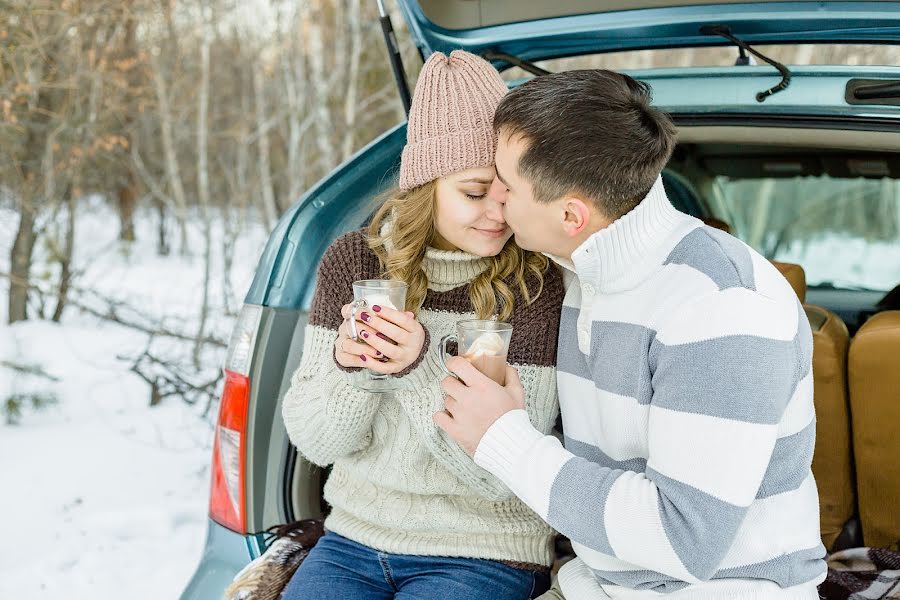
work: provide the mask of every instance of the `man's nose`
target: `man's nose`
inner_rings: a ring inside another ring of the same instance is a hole
[[[488,197],[501,204],[505,203],[505,200],[507,191],[506,186],[495,177],[488,191]]]
[[[505,218],[503,212],[503,204],[493,196],[489,192],[487,200],[488,202],[488,206],[485,215],[491,220],[498,223],[505,223]]]

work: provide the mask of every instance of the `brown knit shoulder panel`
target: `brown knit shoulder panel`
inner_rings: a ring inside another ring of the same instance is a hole
[[[377,257],[368,246],[364,232],[360,229],[343,235],[333,242],[326,251],[318,267],[316,287],[309,316],[309,324],[331,329],[336,331],[344,321],[341,312],[342,306],[353,301],[353,281],[380,278],[380,269]]]
[[[515,309],[509,323],[514,327],[509,354],[509,363],[528,364],[543,366],[555,366],[559,324],[564,291],[562,274],[557,266],[551,262],[544,276],[544,285],[542,293],[530,306],[526,303],[519,290],[518,281],[511,279],[506,282],[514,292]],[[468,284],[443,292],[428,291],[423,307],[430,310],[457,313],[473,312],[474,308],[470,301]],[[530,289],[536,289],[536,282],[529,281]]]
[[[517,283],[514,289],[517,291],[515,309],[509,321],[514,328],[508,357],[508,363],[529,364],[541,366],[556,366],[558,333],[564,292],[562,273],[556,265],[551,263],[544,275],[544,284],[542,292],[535,302],[529,305],[519,296]]]

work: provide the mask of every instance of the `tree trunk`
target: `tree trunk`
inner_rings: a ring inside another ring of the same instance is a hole
[[[34,206],[30,198],[22,198],[20,202],[20,218],[17,232],[10,256],[10,282],[8,312],[8,320],[10,324],[27,319],[27,302],[32,254],[35,238],[34,226],[35,222],[35,215]]]
[[[209,309],[209,289],[211,264],[211,226],[208,158],[208,119],[210,76],[210,26],[206,17],[206,7],[201,7],[204,12],[203,39],[201,46],[201,77],[198,98],[197,142],[198,152],[197,172],[198,190],[198,199],[200,204],[204,230],[204,272],[202,302],[197,334],[192,355],[195,369],[200,369],[200,355]]]
[[[324,57],[326,52],[323,41],[321,18],[323,14],[320,4],[316,3],[316,8],[307,20],[306,24],[308,46],[306,50],[309,58],[311,82],[315,91],[314,107],[316,134],[316,141],[318,146],[319,172],[328,172],[338,164],[333,143],[334,128],[328,106],[329,93],[328,84],[328,78],[325,72]]]
[[[157,197],[154,203],[157,209],[158,215],[158,227],[157,250],[157,254],[160,256],[168,256],[170,253],[170,248],[167,236],[166,219],[167,212],[165,203]]]
[[[350,51],[347,86],[344,107],[345,125],[342,149],[342,160],[346,160],[351,154],[355,147],[354,142],[354,137],[356,126],[358,79],[360,67],[360,57],[362,50],[361,5],[360,0],[350,0],[350,6],[347,12],[350,26]]]
[[[119,187],[118,192],[118,204],[120,220],[120,230],[119,239],[122,241],[131,242],[135,241],[134,215],[137,196],[136,192],[137,182],[133,170],[129,169],[128,176],[128,183]]]
[[[271,230],[274,226],[279,215],[275,199],[271,176],[269,156],[269,145],[266,120],[266,110],[263,81],[261,69],[258,65],[253,72],[253,84],[255,96],[256,112],[256,121],[258,133],[258,164],[263,204],[263,214],[267,228]]]
[[[135,241],[134,213],[137,199],[137,179],[133,165],[128,165],[127,170],[126,180],[118,189],[119,212],[121,225],[119,239],[123,241],[131,242]],[[132,97],[137,94],[141,82],[136,68],[129,68],[126,79],[130,91],[126,100],[127,106],[123,116],[123,131],[126,141],[129,146],[133,144],[134,140],[131,134],[134,126],[135,116],[139,111]],[[125,61],[137,61],[138,55],[136,36],[137,21],[134,14],[134,0],[127,0],[123,6],[123,18],[125,22],[125,32],[121,59]]]
[[[60,322],[62,314],[66,306],[72,274],[72,262],[74,250],[76,211],[75,186],[70,186],[66,193],[67,217],[67,223],[64,250],[60,260],[61,267],[60,280],[57,297],[57,301],[52,320],[56,322]]]
[[[184,256],[187,252],[187,201],[180,173],[173,132],[173,120],[169,102],[165,79],[163,77],[159,63],[156,60],[153,66],[157,97],[159,104],[160,127],[165,161],[165,168],[176,206],[176,216],[179,223],[181,242],[180,252]]]

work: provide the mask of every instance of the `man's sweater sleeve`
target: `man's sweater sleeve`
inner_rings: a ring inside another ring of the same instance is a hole
[[[537,433],[523,411],[513,411],[498,419],[482,439],[474,460],[500,478],[553,527],[579,545],[578,554],[588,563],[602,565],[605,555],[691,583],[711,578],[727,553],[765,475],[776,440],[778,424],[802,370],[798,349],[799,307],[793,320],[764,296],[748,291],[740,303],[724,302],[720,294],[711,294],[689,304],[669,317],[651,345],[649,355],[653,389],[648,422],[648,459],[645,473],[608,468],[575,455],[563,448],[557,439]],[[759,323],[775,313],[777,322]]]

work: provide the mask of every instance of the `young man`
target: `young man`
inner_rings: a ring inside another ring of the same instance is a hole
[[[546,596],[579,599],[657,597],[661,592],[670,598],[817,599],[816,587],[827,574],[819,532],[818,494],[810,469],[815,436],[810,328],[797,297],[778,271],[748,245],[673,208],[659,177],[675,145],[676,130],[667,115],[651,107],[648,86],[610,71],[588,70],[541,76],[508,93],[494,116],[499,138],[493,195],[504,203],[504,215],[522,248],[548,253],[575,276],[565,298],[558,345],[558,385],[566,446],[540,433],[529,423],[515,369],[509,367],[507,387],[499,387],[459,357],[448,363],[459,379],[445,379],[446,407],[434,421],[557,530],[570,538],[578,557],[560,569],[558,590]]]

